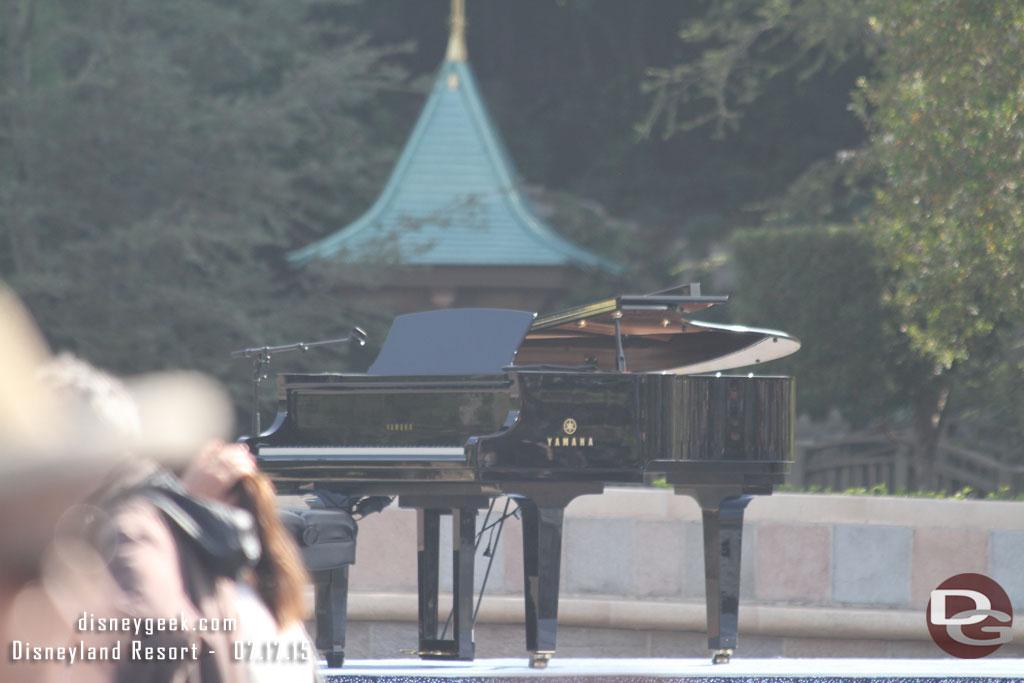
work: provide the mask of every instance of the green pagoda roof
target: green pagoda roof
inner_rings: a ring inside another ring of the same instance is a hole
[[[397,265],[512,266],[574,266],[618,272],[622,267],[565,240],[532,211],[523,193],[503,144],[488,114],[462,49],[454,51],[449,43],[449,53],[436,78],[426,104],[381,195],[365,214],[344,228],[288,255],[289,262],[299,267],[316,258],[353,262],[393,262]]]

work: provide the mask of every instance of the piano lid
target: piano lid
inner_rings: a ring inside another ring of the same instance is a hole
[[[531,327],[516,356],[516,365],[593,366],[602,371],[616,371],[616,319],[620,326],[627,371],[687,374],[712,372],[754,365],[788,355],[799,349],[800,341],[781,331],[692,321],[688,315],[727,301],[727,296],[694,295],[624,295],[537,318]]]
[[[371,375],[447,375],[502,374],[505,368],[511,364],[524,337],[535,317],[534,313],[513,310],[466,308],[462,309],[446,309],[407,314],[396,317],[379,354],[367,373]]]

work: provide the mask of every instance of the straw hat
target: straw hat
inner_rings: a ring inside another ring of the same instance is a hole
[[[0,571],[29,571],[47,543],[60,516],[117,474],[127,463],[144,457],[175,467],[196,456],[206,441],[230,435],[232,411],[226,392],[214,381],[194,372],[165,372],[121,381],[68,355],[53,357],[35,324],[15,294],[0,282],[0,355],[4,365],[0,385],[0,521]]]

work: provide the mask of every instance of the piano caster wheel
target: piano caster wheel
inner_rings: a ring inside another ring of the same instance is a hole
[[[344,652],[326,652],[325,657],[328,668],[342,668],[344,661]]]
[[[546,669],[553,653],[531,653],[529,664],[530,668],[539,669]]]
[[[718,650],[713,653],[712,664],[728,664],[734,651],[730,649],[726,649],[724,650]]]

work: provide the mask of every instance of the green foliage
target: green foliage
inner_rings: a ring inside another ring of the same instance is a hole
[[[0,275],[18,289],[55,347],[71,349],[94,362],[122,373],[180,365],[199,368],[236,383],[241,395],[249,369],[227,357],[232,348],[345,335],[352,322],[349,306],[322,292],[314,278],[292,281],[281,267],[279,254],[370,199],[388,166],[379,156],[380,144],[362,111],[380,89],[402,83],[402,74],[387,63],[395,48],[372,45],[346,26],[308,18],[310,9],[339,3],[303,0],[285,5],[274,0],[163,2],[159,0],[15,0],[7,17],[5,49],[19,67],[4,70],[0,87],[0,164],[6,181],[0,186]]]
[[[879,273],[878,254],[865,231],[849,227],[834,226],[827,228],[803,228],[747,230],[734,233],[730,241],[739,282],[729,306],[731,317],[746,324],[777,327],[797,336],[803,344],[799,354],[773,362],[765,371],[797,375],[797,409],[814,417],[822,417],[835,407],[856,424],[881,414],[893,397],[886,377],[897,361],[887,336],[890,315],[881,306],[882,281]]]
[[[776,491],[780,493],[799,493],[858,496],[883,496],[932,499],[963,500],[974,500],[980,498],[970,486],[966,486],[956,491],[928,491],[910,490],[903,488],[891,491],[886,484],[882,483],[869,487],[854,487],[841,490],[835,490],[830,487],[813,486],[802,488],[786,484],[776,487]],[[1014,494],[1007,485],[985,495],[984,500],[1019,501],[1024,501],[1024,493]],[[655,488],[674,488],[662,477],[650,483]]]
[[[1024,316],[1024,212],[1020,179],[1024,174],[1024,138],[1021,115],[1024,108],[1024,44],[1018,38],[1024,27],[1024,9],[1019,2],[1007,0],[979,3],[969,0],[840,0],[828,3],[796,0],[716,0],[700,15],[685,24],[680,38],[700,53],[670,68],[653,70],[645,88],[656,94],[644,130],[650,133],[658,122],[666,135],[714,121],[717,133],[738,128],[741,115],[772,104],[765,95],[782,74],[796,73],[798,79],[827,66],[869,57],[854,105],[873,134],[868,148],[857,157],[880,172],[872,221],[880,248],[895,274],[890,295],[899,310],[902,328],[918,352],[947,369],[971,356],[973,344],[1003,324],[1020,325]],[[821,163],[792,187],[777,216],[799,221],[848,218],[850,211],[836,208],[836,167]]]
[[[868,145],[808,165],[787,190],[754,205],[765,225],[823,225],[833,221],[861,223],[874,242],[879,272],[875,276],[877,301],[841,321],[853,326],[857,315],[868,315],[859,326],[882,332],[876,360],[853,352],[838,358],[813,358],[815,338],[832,341],[825,327],[801,334],[804,322],[785,323],[785,314],[758,292],[752,296],[778,314],[773,323],[798,332],[806,341],[801,355],[814,367],[829,373],[829,360],[863,369],[863,392],[856,392],[853,377],[822,383],[823,394],[802,394],[841,408],[844,414],[865,417],[873,400],[879,418],[910,418],[916,437],[914,460],[919,485],[928,487],[936,445],[951,414],[981,424],[1001,424],[1005,436],[1024,424],[1018,392],[1024,372],[1019,346],[1024,320],[1024,205],[1020,180],[1024,175],[1024,41],[1024,5],[1008,0],[979,3],[966,0],[839,0],[829,3],[795,0],[712,0],[698,17],[684,25],[683,44],[699,50],[673,67],[652,73],[646,87],[656,95],[645,130],[661,126],[666,136],[713,121],[716,133],[743,134],[750,116],[775,105],[771,90],[787,75],[796,82],[826,65],[859,65],[862,75],[851,105],[872,133]],[[819,310],[830,324],[838,322],[826,309],[846,305],[823,271],[823,288],[795,276],[777,281],[801,287],[809,308]],[[787,274],[764,272],[771,267],[749,260],[740,266],[740,301],[752,283],[767,283]],[[823,405],[801,400],[801,409]]]
[[[970,486],[966,486],[956,491],[922,491],[902,489],[892,491],[883,483],[868,488],[860,487],[849,488],[839,491],[826,487],[814,486],[802,489],[786,485],[778,487],[778,492],[805,493],[819,493],[837,495],[868,496],[882,496],[958,500],[975,500],[979,498],[977,494]],[[1024,493],[1014,494],[1009,487],[1003,487],[984,496],[984,500],[1024,501]]]
[[[872,224],[891,268],[897,273],[891,297],[900,310],[903,328],[917,349],[947,368],[970,357],[977,343],[1003,324],[1024,324],[1024,40],[1024,6],[1014,1],[979,3],[962,0],[921,0],[880,4],[870,23],[883,47],[879,76],[862,82],[861,112],[872,129],[870,152],[887,179],[879,189]]]
[[[1024,493],[1014,494],[1009,486],[1003,486],[997,490],[988,494],[985,499],[992,500],[1003,500],[1024,501]]]
[[[638,130],[649,136],[660,123],[664,137],[713,123],[716,137],[738,128],[743,110],[761,97],[772,80],[782,74],[793,72],[798,80],[807,79],[825,67],[834,66],[868,51],[869,43],[864,40],[868,3],[846,1],[822,3],[817,0],[713,0],[704,14],[685,23],[679,35],[683,42],[699,50],[699,57],[665,68],[651,68],[642,89],[654,95],[650,111]]]
[[[760,203],[759,208],[764,210],[765,225],[780,226],[804,225],[811,226],[821,226],[834,223],[849,224],[854,222],[873,201],[878,172],[866,161],[866,155],[856,150],[843,150],[830,159],[822,159],[812,163],[779,195]]]

